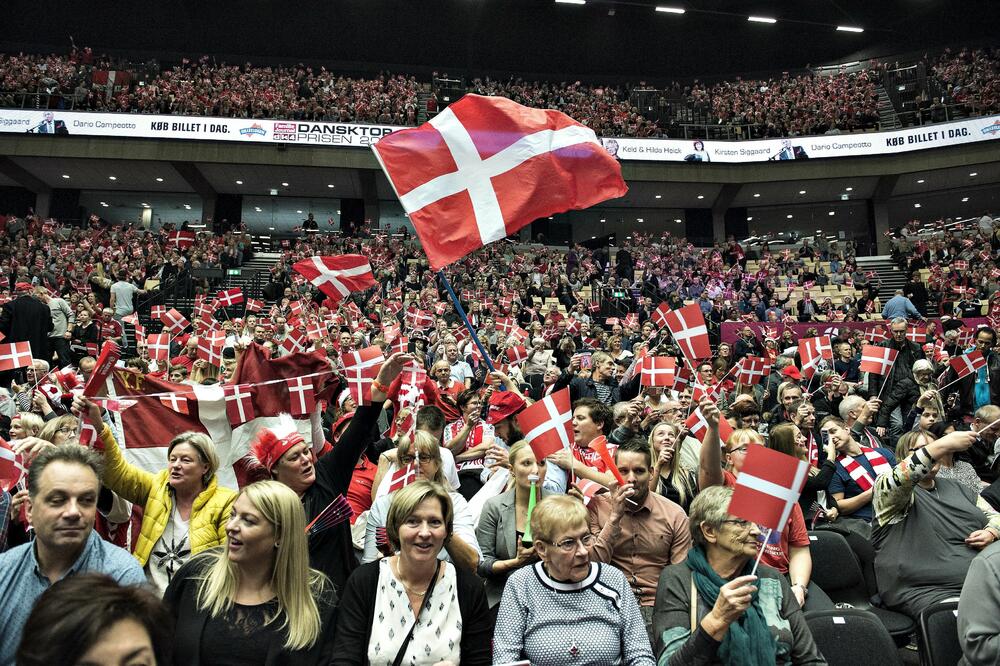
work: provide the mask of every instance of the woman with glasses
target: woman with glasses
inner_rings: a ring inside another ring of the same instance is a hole
[[[685,562],[665,568],[660,578],[653,618],[659,663],[674,666],[685,664],[714,664],[751,666],[825,664],[825,660],[816,647],[800,606],[786,580],[778,572],[763,564],[751,575],[759,544],[760,531],[755,524],[728,514],[727,509],[734,490],[724,487],[713,487],[702,491],[692,504],[689,523],[694,544]]]
[[[454,531],[449,537],[444,548],[438,552],[438,557],[459,567],[474,572],[479,564],[481,553],[476,537],[473,517],[465,500],[459,493],[452,491],[450,495],[454,518]],[[396,460],[400,470],[397,474],[401,475],[414,465],[416,478],[435,482],[445,487],[450,487],[442,470],[440,448],[435,437],[424,431],[417,431],[412,440],[405,436],[400,437],[396,452]],[[387,529],[387,520],[393,496],[399,491],[391,480],[389,494],[380,497],[373,502],[367,520],[362,562],[373,562],[384,554],[392,555],[392,543],[378,536],[381,529]]]
[[[595,538],[589,531],[587,509],[577,500],[567,495],[553,495],[536,504],[530,523],[534,541],[534,549],[540,559],[535,565],[519,569],[508,579],[499,608],[493,648],[494,664],[527,660],[534,666],[561,666],[568,663],[588,665],[615,664],[648,666],[654,664],[644,623],[636,598],[622,572],[613,566],[590,561],[589,550]]]
[[[395,554],[363,565],[354,571],[346,583],[340,604],[333,659],[328,663],[338,665],[368,664],[375,666],[406,664],[435,664],[439,666],[490,664],[491,618],[482,583],[474,573],[441,561],[441,556],[454,536],[453,496],[441,484],[421,479],[392,494],[385,522],[386,537]]]
[[[87,414],[89,422],[99,429],[98,436],[103,446],[105,467],[104,484],[121,498],[143,507],[143,518],[134,553],[152,585],[162,593],[175,573],[194,555],[225,543],[226,526],[236,494],[232,489],[220,485],[217,474],[219,459],[213,442],[205,433],[185,432],[174,437],[167,445],[165,468],[153,474],[127,462],[110,428],[102,421],[100,408],[84,396],[77,396],[73,403],[74,414]]]

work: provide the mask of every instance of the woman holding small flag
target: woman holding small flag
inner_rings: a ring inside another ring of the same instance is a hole
[[[225,528],[236,493],[232,489],[219,485],[217,474],[219,459],[213,442],[205,433],[185,432],[174,437],[167,446],[167,466],[155,475],[127,462],[110,428],[102,420],[100,407],[86,397],[80,395],[74,398],[73,411],[79,415],[88,414],[90,424],[100,424],[99,445],[103,447],[105,467],[104,484],[123,499],[143,507],[142,523],[133,554],[143,567],[150,582],[161,592],[166,589],[172,577],[192,555],[222,544],[225,538]]]
[[[309,567],[305,517],[298,496],[285,485],[268,479],[243,487],[226,518],[226,548],[217,548],[194,557],[177,572],[163,596],[176,620],[174,652],[175,665],[238,663],[247,666],[275,666],[282,664],[320,665],[330,663],[335,623],[336,593],[327,576]]]
[[[730,515],[727,510],[734,491],[726,487],[712,487],[701,492],[692,504],[689,522],[694,545],[685,562],[667,567],[660,577],[653,619],[659,663],[675,666],[695,663],[752,666],[826,664],[811,635],[802,610],[786,580],[774,569],[762,564],[752,574],[761,532],[754,523]]]

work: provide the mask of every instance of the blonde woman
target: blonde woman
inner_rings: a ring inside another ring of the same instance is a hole
[[[216,474],[219,462],[214,443],[203,433],[185,432],[174,437],[167,445],[167,467],[154,474],[129,464],[125,459],[111,430],[102,422],[100,409],[88,399],[78,395],[72,407],[77,414],[88,411],[91,424],[100,424],[105,466],[104,485],[123,499],[143,507],[144,511],[140,533],[134,549],[134,556],[144,568],[151,583],[162,592],[178,570],[192,555],[224,543],[226,522],[236,495],[235,491],[220,485]]]
[[[332,652],[336,595],[332,584],[321,572],[310,568],[304,510],[297,494],[281,482],[266,480],[243,487],[232,505],[225,527],[227,547],[209,550],[193,558],[177,572],[163,596],[175,617],[174,661],[175,665],[237,663],[247,666],[270,666],[280,664],[312,665],[329,663]]]
[[[650,477],[650,491],[655,492],[680,505],[686,513],[694,497],[698,491],[698,484],[696,471],[683,466],[678,450],[681,431],[680,427],[674,423],[660,422],[652,430],[649,437],[649,444],[652,450],[653,468]]]

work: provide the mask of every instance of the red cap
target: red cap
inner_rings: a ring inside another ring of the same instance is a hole
[[[782,370],[782,375],[791,379],[799,381],[803,378],[800,371],[795,365],[789,365]]]
[[[254,457],[270,472],[284,454],[296,444],[304,442],[304,438],[298,432],[289,415],[283,414],[279,416],[281,423],[271,428],[264,428],[260,430],[250,445],[250,450]]]
[[[19,282],[15,284],[15,291],[21,292],[22,291],[29,291],[33,288],[32,284],[24,282]]]
[[[520,411],[526,406],[526,401],[519,395],[509,390],[507,391],[495,391],[490,395],[488,411],[486,418],[487,423],[494,425],[506,418],[515,414]]]

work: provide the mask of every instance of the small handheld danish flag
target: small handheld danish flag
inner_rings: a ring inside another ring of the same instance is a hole
[[[244,302],[244,296],[240,288],[237,287],[226,290],[222,290],[218,292],[216,299],[219,307],[226,307],[242,303]]]
[[[711,357],[711,349],[707,329],[702,311],[698,304],[694,303],[669,312],[665,316],[666,324],[676,342],[687,359],[693,364],[700,359]]]
[[[818,369],[822,360],[833,361],[833,355],[831,342],[829,336],[824,335],[816,337],[800,339],[798,345],[802,365],[801,370],[804,377],[811,378]]]
[[[32,350],[28,341],[3,344],[0,344],[0,370],[5,371],[17,369],[31,366],[33,361]]]
[[[956,379],[958,379],[974,373],[988,364],[982,353],[976,350],[949,360],[949,364],[956,374]]]
[[[669,356],[645,356],[641,362],[641,368],[640,385],[647,386],[672,387],[674,384],[674,380],[676,365],[676,358]]]
[[[293,264],[293,269],[307,279],[335,302],[341,301],[351,293],[362,291],[377,285],[367,256],[347,254],[336,256],[314,256]]]
[[[728,509],[729,514],[758,524],[778,532],[782,530],[795,507],[808,475],[809,466],[807,462],[757,444],[751,444],[736,482],[735,488]]]
[[[883,347],[872,345],[864,345],[860,365],[860,371],[883,375],[887,374],[891,370],[899,351],[887,347]]]
[[[685,426],[690,434],[703,443],[710,426],[698,406],[685,422]],[[720,415],[719,422],[719,434],[721,442],[726,443],[732,434],[733,429],[726,419]]]
[[[572,412],[569,387],[542,398],[516,415],[518,425],[539,461],[562,449],[569,449],[574,439],[572,428]]]

